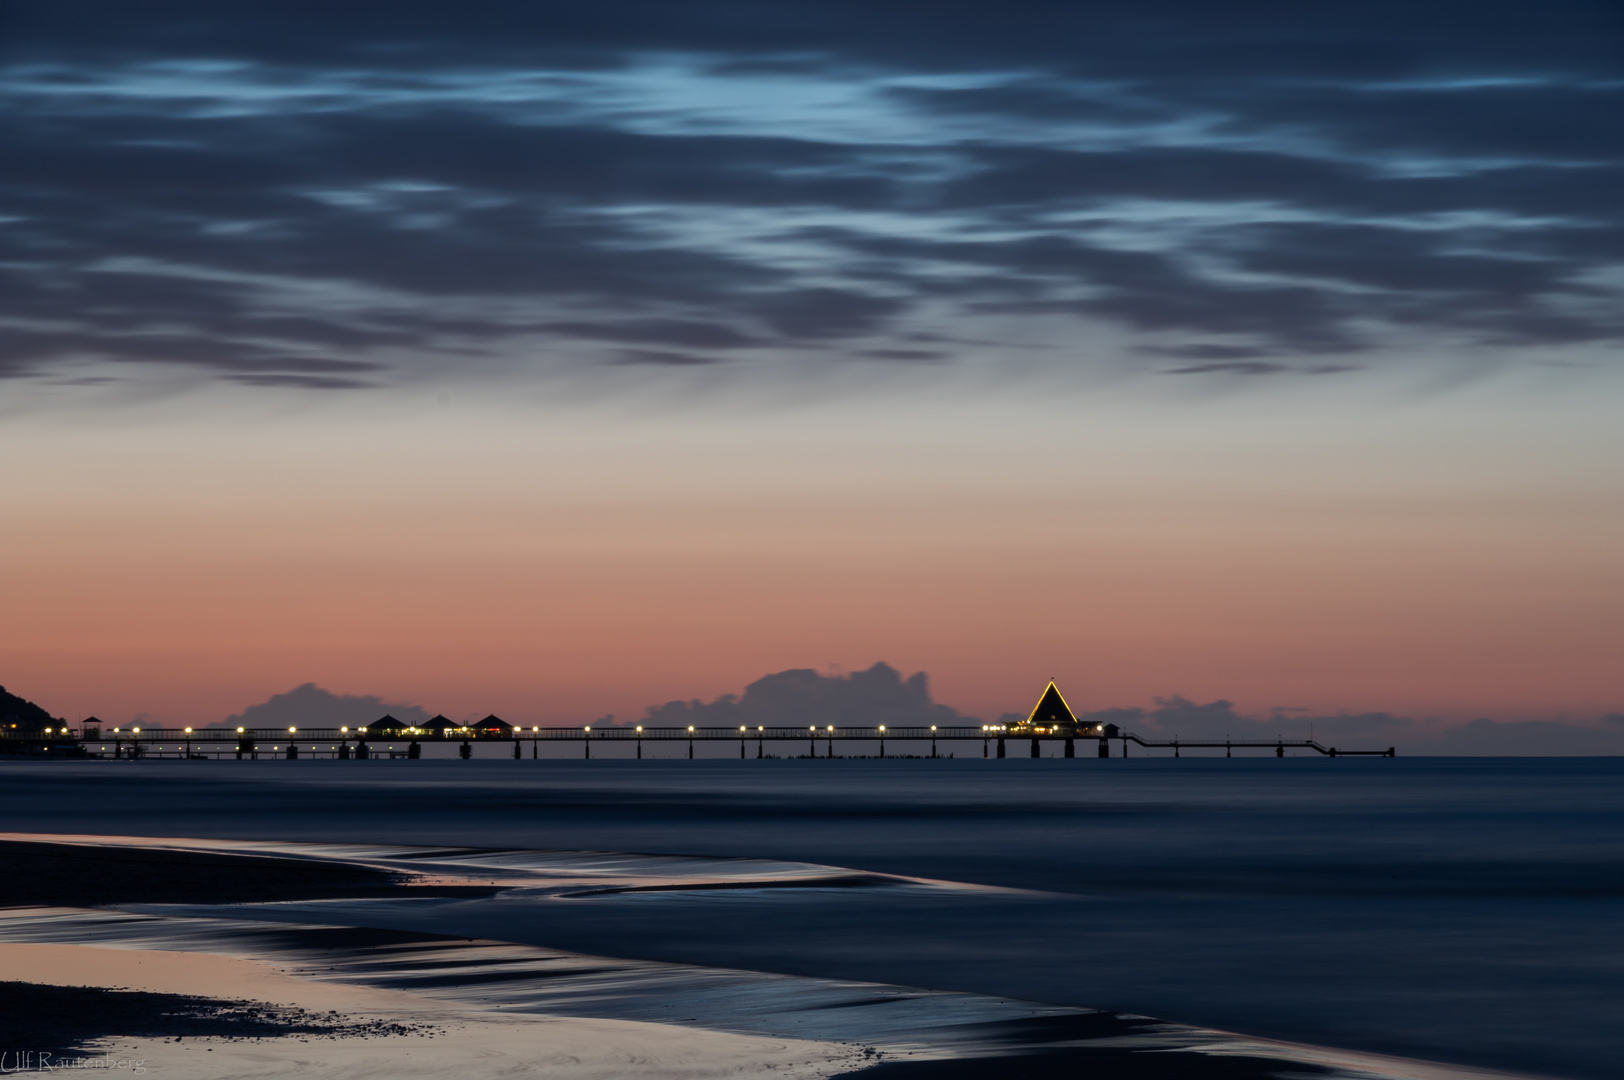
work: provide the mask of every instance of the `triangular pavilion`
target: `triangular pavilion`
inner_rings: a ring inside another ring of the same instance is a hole
[[[1025,722],[1027,726],[1068,729],[1076,728],[1077,719],[1053,680],[1051,680]]]

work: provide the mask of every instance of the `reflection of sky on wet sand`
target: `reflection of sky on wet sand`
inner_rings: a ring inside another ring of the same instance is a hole
[[[329,925],[297,925],[191,916],[116,914],[68,909],[15,909],[0,916],[0,956],[19,977],[48,982],[70,979],[174,992],[239,997],[448,1023],[466,1040],[470,1024],[483,1039],[498,1034],[498,1055],[521,1058],[543,1044],[556,1055],[560,1029],[526,1030],[517,1020],[619,1021],[626,1030],[570,1031],[577,1041],[609,1036],[618,1056],[653,1023],[726,1036],[713,1046],[691,1045],[717,1075],[738,1064],[741,1048],[755,1051],[757,1069],[774,1057],[822,1058],[802,1074],[828,1076],[868,1061],[990,1057],[1062,1045],[1050,1038],[1019,1039],[1023,1023],[1088,1018],[1086,1045],[1166,1054],[1182,1052],[1308,1065],[1315,1076],[1458,1080],[1487,1075],[1479,1071],[1243,1037],[1181,1025],[967,994],[600,957],[500,942]],[[639,1075],[662,1076],[664,1062],[654,1059]],[[498,1015],[503,1028],[485,1030]]]
[[[95,945],[0,942],[0,967],[9,979],[57,985],[118,988],[232,1000],[248,1000],[394,1022],[426,1033],[357,1039],[233,1039],[200,1036],[174,1040],[113,1035],[86,1047],[96,1068],[105,1058],[141,1063],[149,1074],[186,1080],[217,1080],[225,1076],[265,1080],[308,1075],[313,1066],[328,1076],[438,1080],[451,1076],[480,1080],[489,1077],[542,1076],[564,1080],[606,1080],[629,1073],[664,1080],[742,1072],[810,1080],[863,1063],[853,1047],[608,1018],[513,1015],[484,1003],[458,1001],[351,981],[311,978],[270,949],[253,950],[211,924],[189,920],[109,920],[101,913],[32,910],[0,916],[0,936],[11,938],[20,921],[30,922],[34,936],[93,939]],[[234,955],[202,951],[212,946]]]
[[[74,834],[0,833],[0,839],[83,845],[255,855],[342,862],[404,873],[412,885],[504,885],[509,895],[526,897],[603,895],[661,891],[738,889],[911,887],[975,893],[1018,893],[1023,891],[976,884],[851,871],[836,867],[771,859],[723,858],[606,852],[511,850],[304,841],[222,840]]]

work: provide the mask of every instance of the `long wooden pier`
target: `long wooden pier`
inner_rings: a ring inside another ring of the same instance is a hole
[[[361,728],[122,728],[0,733],[0,752],[105,758],[254,759],[262,758],[416,758],[415,746],[456,744],[470,756],[475,745],[488,758],[496,748],[512,748],[501,756],[538,758],[542,743],[580,743],[583,758],[592,758],[594,747],[622,747],[614,756],[643,757],[644,744],[683,744],[691,760],[697,743],[737,743],[740,758],[775,756],[836,758],[835,743],[859,743],[875,747],[878,756],[941,757],[940,744],[980,744],[982,757],[1042,756],[1042,744],[1060,744],[1064,758],[1077,757],[1077,743],[1094,744],[1093,757],[1130,757],[1130,743],[1144,749],[1171,750],[1176,758],[1186,750],[1223,748],[1228,758],[1238,749],[1272,750],[1281,758],[1287,749],[1305,749],[1324,756],[1396,756],[1396,748],[1351,750],[1324,745],[1314,739],[1218,740],[1153,739],[1126,731],[1083,735],[1011,733],[1001,726],[825,726],[797,727],[666,727],[638,726],[520,727],[494,734],[485,729],[451,728],[442,735],[405,729],[373,733]],[[905,752],[888,754],[888,746]]]

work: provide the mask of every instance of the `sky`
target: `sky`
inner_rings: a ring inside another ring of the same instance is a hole
[[[770,671],[926,671],[935,700],[977,717],[1024,709],[1052,676],[1078,708],[1152,708],[1157,698],[1313,713],[1592,723],[1624,711],[1624,499],[1621,490],[1624,302],[1624,13],[1610,3],[1201,4],[695,3],[231,5],[0,2],[0,239],[0,683],[63,716],[210,723],[305,684],[458,716],[569,724],[736,692]]]

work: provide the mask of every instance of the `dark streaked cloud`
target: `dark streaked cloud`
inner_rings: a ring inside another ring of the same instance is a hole
[[[613,363],[627,365],[649,365],[673,367],[682,367],[705,366],[716,362],[713,358],[689,353],[681,353],[668,350],[646,349],[622,349],[615,352]]]
[[[1624,103],[1624,21],[1610,4],[1512,5],[1372,4],[1350,13],[1280,4],[977,8],[912,3],[669,6],[618,2],[572,12],[501,5],[230,8],[26,2],[0,7],[0,161],[0,376],[97,380],[122,365],[172,364],[255,385],[355,388],[428,373],[590,364],[763,367],[839,360],[965,362],[955,342],[992,339],[1073,365],[1076,337],[1101,324],[1129,333],[1120,361],[1185,376],[1333,373],[1399,362],[1427,344],[1539,359],[1624,338],[1624,139],[1610,119]]]

